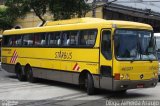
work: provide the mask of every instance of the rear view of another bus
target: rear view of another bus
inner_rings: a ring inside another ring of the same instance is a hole
[[[154,33],[154,35],[156,39],[156,47],[157,55],[159,62],[159,74],[158,72],[159,76],[159,82],[160,80],[160,33]]]

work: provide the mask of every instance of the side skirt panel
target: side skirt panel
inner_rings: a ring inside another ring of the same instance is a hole
[[[11,73],[15,73],[15,65],[9,64],[2,64],[2,69],[3,69],[8,72]]]
[[[79,78],[79,73],[75,73],[67,71],[54,70],[48,69],[33,68],[33,75],[38,78],[42,78],[45,79],[58,81],[63,82],[75,84],[79,84],[79,80],[78,82]]]

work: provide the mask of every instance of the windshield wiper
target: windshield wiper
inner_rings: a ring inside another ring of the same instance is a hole
[[[147,56],[149,61],[152,62],[153,61],[149,56],[150,53],[153,54],[156,52],[148,52],[149,47],[146,48],[145,56]]]
[[[140,48],[141,53],[140,51],[140,56],[143,55],[147,56],[147,57],[150,62],[154,61],[149,57],[149,53],[152,53],[150,52],[142,52],[142,50]],[[148,49],[147,47],[146,51]],[[142,58],[141,59],[142,61]]]
[[[149,56],[150,53],[153,54],[157,53],[156,52],[155,50],[154,52],[154,48],[155,44],[153,47],[153,44],[150,40],[148,47],[146,49],[144,54],[148,57],[149,61],[152,62],[153,61]],[[149,49],[151,48],[151,52],[149,52],[150,50]],[[152,43],[152,47],[151,44],[150,43]]]

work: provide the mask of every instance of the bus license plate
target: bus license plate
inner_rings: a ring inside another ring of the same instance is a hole
[[[137,84],[137,88],[144,88],[144,84]]]

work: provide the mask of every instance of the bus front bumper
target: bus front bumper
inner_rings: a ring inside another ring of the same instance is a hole
[[[149,80],[114,80],[113,87],[113,91],[118,91],[130,89],[145,88],[155,87],[157,85],[158,81],[158,79],[151,79]]]

